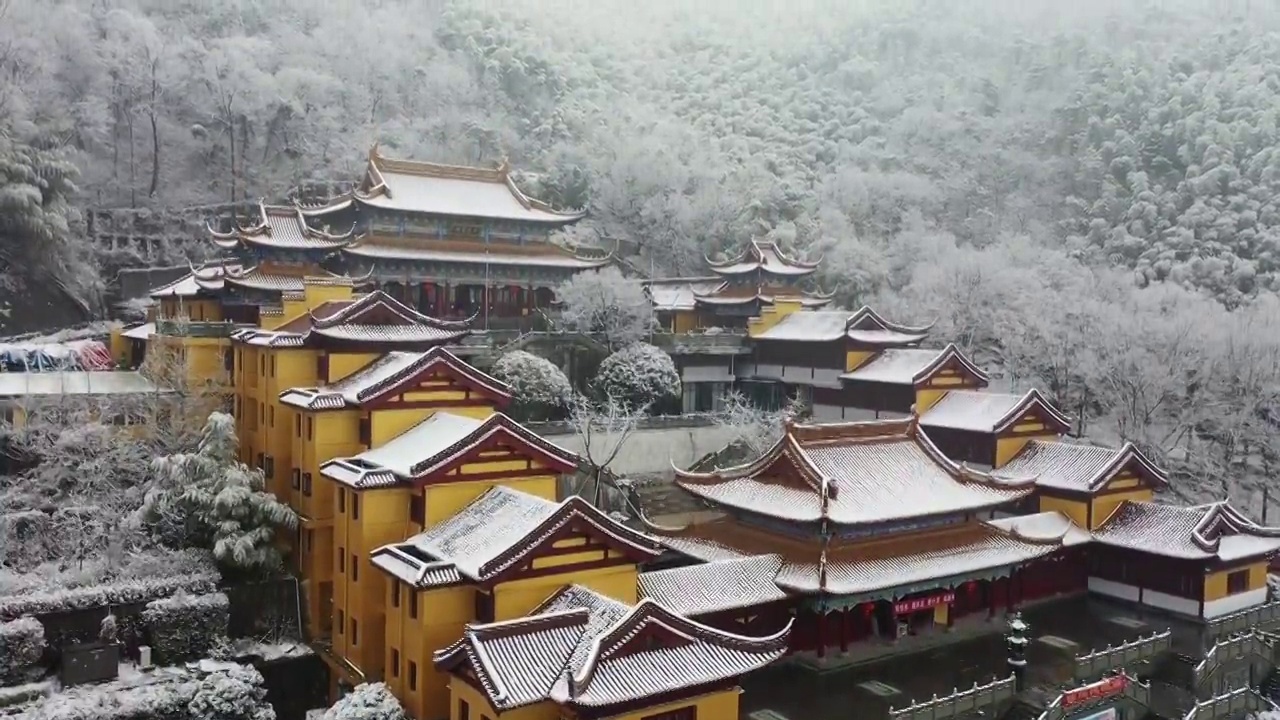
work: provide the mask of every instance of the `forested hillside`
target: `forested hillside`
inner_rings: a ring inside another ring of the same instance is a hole
[[[1258,474],[1278,457],[1272,415],[1280,388],[1280,149],[1280,8],[1257,0],[1050,1],[822,0],[701,2],[338,0],[0,0],[0,122],[13,141],[0,142],[0,207],[16,214],[49,207],[70,190],[68,182],[42,189],[43,170],[68,159],[80,168],[78,205],[171,207],[281,194],[301,181],[351,178],[376,139],[388,154],[479,164],[510,156],[533,193],[592,212],[575,231],[631,240],[643,248],[639,264],[663,274],[699,274],[703,255],[731,251],[753,236],[766,236],[809,256],[825,255],[823,283],[846,307],[872,301],[907,320],[938,319],[938,336],[959,342],[1020,387],[1042,384],[1095,434],[1136,440],[1195,482],[1179,488],[1188,493],[1253,495]],[[0,223],[9,264],[20,253],[70,272],[84,256],[71,210],[68,230],[47,224],[55,237]]]

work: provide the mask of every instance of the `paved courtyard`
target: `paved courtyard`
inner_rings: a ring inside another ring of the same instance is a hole
[[[858,720],[886,717],[890,707],[901,707],[947,693],[1009,675],[1003,638],[1004,622],[1000,618],[993,624],[997,632],[901,656],[889,657],[848,668],[821,673],[789,663],[770,668],[744,679],[743,717],[768,709],[777,715],[756,714],[753,720]],[[1030,625],[1033,642],[1028,654],[1030,684],[1056,685],[1070,680],[1071,656],[1168,629],[1173,630],[1175,651],[1195,653],[1196,624],[1095,598],[1076,597],[1031,607],[1024,615]]]

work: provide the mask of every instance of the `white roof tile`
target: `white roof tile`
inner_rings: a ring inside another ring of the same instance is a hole
[[[1022,401],[1022,396],[1010,394],[976,391],[950,391],[922,416],[920,421],[923,426],[945,428],[990,433],[1000,421]]]
[[[763,555],[734,560],[712,562],[684,567],[643,573],[637,577],[640,597],[653,599],[681,615],[694,616],[732,609],[744,608],[785,599],[789,596],[774,582],[783,562],[779,555]]]
[[[1001,469],[1007,473],[1035,477],[1037,485],[1048,488],[1078,492],[1094,492],[1132,462],[1149,472],[1152,481],[1162,485],[1166,479],[1163,470],[1155,466],[1129,443],[1119,448],[1110,448],[1065,442],[1034,440]]]
[[[859,368],[841,375],[841,379],[898,384],[913,384],[918,376],[937,360],[944,350],[915,348],[895,348],[882,351]]]
[[[696,308],[697,294],[711,293],[725,283],[720,278],[695,278],[693,279],[677,279],[659,280],[646,283],[646,288],[656,311],[692,310]]]
[[[343,252],[356,256],[377,259],[381,258],[413,260],[423,262],[435,262],[523,266],[556,267],[572,269],[587,269],[599,267],[609,262],[604,260],[581,258],[566,254],[551,253],[541,254],[517,254],[513,253],[453,251],[433,248],[429,245],[415,246],[382,243],[375,240],[360,242],[343,248]]]
[[[1189,559],[1218,559],[1226,562],[1266,555],[1280,551],[1280,528],[1260,527],[1222,501],[1205,506],[1183,507],[1151,502],[1124,501],[1093,533],[1095,540],[1103,544],[1127,548],[1169,557]]]
[[[481,567],[523,538],[557,512],[558,505],[539,497],[497,486],[487,492],[457,514],[403,542],[434,558],[451,562],[467,577],[474,579],[479,577]]]
[[[572,217],[524,206],[506,183],[397,173],[383,169],[381,174],[388,190],[385,194],[358,197],[360,201],[372,206],[397,210],[444,215],[499,219],[518,221],[564,223]]]
[[[1058,511],[1047,511],[1034,514],[1008,517],[991,520],[988,524],[1018,537],[1031,541],[1046,541],[1061,539],[1063,546],[1073,546],[1091,542],[1092,536],[1088,531],[1079,527],[1066,515]]]
[[[757,271],[761,271],[773,275],[798,277],[815,273],[817,263],[798,261],[787,256],[773,243],[753,240],[740,256],[728,261],[708,263],[713,271],[722,275],[735,275]]]
[[[829,310],[827,311],[806,311],[794,312],[784,317],[775,325],[757,336],[756,339],[776,341],[806,341],[819,342],[840,340],[846,336],[846,324],[850,316],[847,312]]]
[[[337,340],[354,341],[412,343],[424,342],[447,342],[460,336],[458,329],[436,327],[429,325],[399,325],[350,323],[329,327],[313,327],[310,332],[316,335]]]
[[[369,469],[386,470],[402,478],[413,477],[413,466],[425,459],[433,457],[466,438],[482,426],[484,421],[443,411],[439,411],[382,445],[353,456],[354,463],[343,459],[323,464],[322,471],[325,476],[340,480],[335,474],[341,473],[340,466],[349,465]]]

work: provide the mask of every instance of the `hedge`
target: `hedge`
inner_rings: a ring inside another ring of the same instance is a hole
[[[27,681],[27,676],[40,660],[45,648],[44,628],[38,620],[28,616],[13,621],[0,623],[0,682],[6,685]]]
[[[0,597],[0,620],[14,619],[26,615],[40,615],[120,605],[143,603],[172,595],[180,591],[191,593],[205,593],[215,591],[218,578],[216,574],[199,573],[155,578],[127,579],[98,585],[52,590]]]
[[[229,621],[229,600],[223,592],[194,596],[181,591],[170,598],[149,602],[143,613],[153,651],[159,664],[174,665],[207,657],[212,649],[227,637]]]

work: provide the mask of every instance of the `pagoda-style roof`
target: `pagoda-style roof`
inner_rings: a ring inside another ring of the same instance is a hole
[[[817,536],[802,537],[774,532],[725,516],[676,528],[651,527],[652,532],[662,544],[691,558],[710,563],[736,560],[777,553],[784,559],[776,577],[776,585],[800,594],[869,595],[888,592],[898,596],[918,586],[962,579],[997,568],[1021,564],[1049,554],[1061,548],[1068,529],[1064,526],[1058,536],[1043,534],[1022,536],[985,522],[966,522],[931,531],[902,534],[896,542],[873,542]]]
[[[969,359],[952,343],[941,349],[907,348],[890,348],[877,353],[857,368],[839,376],[844,381],[869,382],[914,386],[922,385],[948,367],[952,367],[984,384],[989,380],[987,374]]]
[[[1161,487],[1167,484],[1167,474],[1131,443],[1126,443],[1119,448],[1114,448],[1055,441],[1033,440],[1002,468],[1006,472],[1037,477],[1036,484],[1041,487],[1085,494],[1091,494],[1100,490],[1123,472],[1130,471],[1147,481],[1150,486]]]
[[[277,347],[303,347],[330,341],[342,344],[359,343],[364,344],[421,346],[447,344],[468,335],[471,321],[447,321],[422,314],[380,290],[363,295],[356,299],[326,302],[272,330],[252,328],[234,332],[231,339],[248,344]]]
[[[350,196],[358,203],[381,209],[438,215],[557,225],[565,225],[581,219],[586,213],[557,211],[545,203],[526,196],[516,185],[505,162],[494,168],[465,167],[383,157],[376,143],[370,150],[364,178]]]
[[[536,458],[549,469],[538,471],[544,474],[562,474],[575,472],[581,460],[577,455],[548,441],[501,413],[496,413],[483,420],[443,411],[439,411],[380,446],[367,450],[354,457],[331,459],[320,466],[322,475],[356,488],[381,487],[402,484],[425,484],[467,479],[451,473],[482,450],[504,447],[514,448],[524,455]]]
[[[746,608],[783,600],[789,597],[788,593],[777,585],[776,580],[783,563],[782,557],[774,553],[729,560],[721,560],[688,566],[642,573],[638,577],[638,589],[640,597],[654,600],[682,615],[690,617],[730,610]]]
[[[1150,502],[1139,502],[1125,500],[1093,532],[1094,539],[1101,544],[1180,559],[1215,560],[1226,563],[1269,556],[1280,550],[1280,528],[1259,526],[1224,501],[1193,507],[1182,507]]]
[[[936,428],[992,434],[1005,433],[1030,414],[1034,415],[1059,434],[1064,434],[1070,430],[1071,418],[1060,411],[1038,389],[1033,389],[1022,395],[981,391],[959,390],[950,391],[921,416],[920,423],[926,430]]]
[[[335,410],[357,408],[367,409],[379,405],[381,401],[417,387],[422,380],[437,374],[444,374],[454,383],[462,386],[469,395],[474,395],[488,404],[503,407],[511,402],[511,390],[505,384],[465,363],[443,347],[436,347],[424,352],[392,351],[331,385],[311,388],[292,388],[281,393],[279,398],[282,403],[307,410]]]
[[[502,712],[543,701],[584,708],[605,708],[686,691],[728,681],[767,665],[785,654],[790,627],[768,637],[752,638],[725,632],[686,618],[647,598],[631,608],[586,589],[572,585],[551,598],[529,617],[481,625],[468,625],[461,639],[433,655],[437,669],[453,672],[465,667],[474,673],[494,709]]]
[[[173,298],[216,297],[223,288],[223,277],[229,272],[241,272],[241,266],[237,264],[221,264],[219,265],[206,265],[199,267],[191,266],[191,272],[183,277],[151,290],[149,296],[154,299]]]
[[[803,308],[818,308],[829,304],[833,298],[834,294],[818,294],[801,292],[794,288],[762,285],[748,286],[725,281],[709,293],[694,292],[695,306],[718,306],[771,305],[779,301],[792,301],[799,302]]]
[[[753,240],[737,257],[724,261],[716,261],[706,258],[706,263],[715,274],[722,276],[731,277],[757,273],[784,278],[797,278],[814,274],[821,261],[807,262],[792,258],[783,252],[775,243]]]
[[[1011,516],[990,520],[987,524],[1019,538],[1033,542],[1061,542],[1064,547],[1070,547],[1085,544],[1092,541],[1091,533],[1075,524],[1071,518],[1059,511],[1046,511],[1035,514]]]
[[[213,243],[221,248],[229,250],[244,246],[255,246],[265,248],[301,251],[332,251],[347,245],[354,236],[354,224],[343,233],[336,234],[312,227],[307,221],[308,216],[319,216],[314,210],[310,214],[299,206],[270,205],[259,201],[258,216],[252,224],[244,225],[239,224],[230,232],[216,231],[211,224],[208,228]]]
[[[931,516],[971,513],[996,507],[1026,497],[1034,490],[1035,476],[1016,476],[1003,471],[980,472],[951,461],[920,431],[914,416],[906,419],[812,425],[788,424],[783,437],[755,461],[732,468],[708,472],[676,471],[677,483],[686,490],[717,505],[791,522],[829,522],[841,525],[875,525]]]
[[[487,264],[495,266],[507,266],[581,270],[603,267],[612,261],[611,255],[600,256],[597,252],[588,256],[553,243],[543,242],[520,245],[469,243],[449,241],[425,240],[421,238],[365,235],[343,248],[343,252],[354,258],[368,261],[389,260],[432,263]]]
[[[710,295],[727,284],[721,277],[698,277],[696,278],[666,278],[646,281],[644,287],[656,311],[691,311],[695,309],[698,295]]]
[[[555,542],[570,533],[585,533],[603,542],[609,548],[636,563],[652,560],[662,553],[655,540],[613,519],[578,496],[556,503],[516,490],[496,485],[455,515],[402,542],[380,547],[372,553],[371,563],[407,584],[420,589],[460,584],[473,584],[490,587],[532,560],[541,551],[552,551]],[[327,469],[321,469],[326,475],[332,477]],[[409,473],[418,472],[410,465]]]
[[[860,345],[867,345],[875,347],[891,347],[917,344],[925,338],[931,326],[916,327],[890,323],[884,320],[871,308],[864,306],[852,315],[844,311],[832,310],[791,312],[767,330],[755,336],[753,340],[797,342],[831,342],[839,340],[848,340]]]

